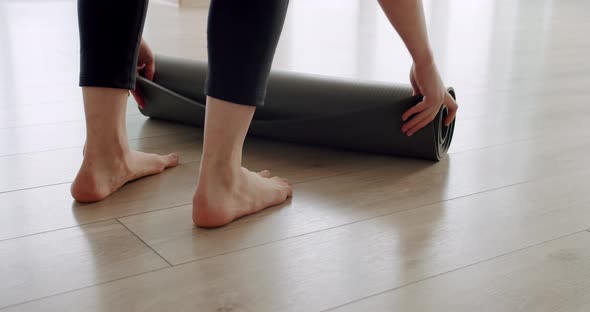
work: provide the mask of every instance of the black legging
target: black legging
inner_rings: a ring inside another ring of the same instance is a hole
[[[205,89],[208,96],[244,105],[263,106],[268,77],[288,6],[288,0],[212,0],[210,5],[207,34],[209,71]],[[86,86],[131,89],[135,87],[136,68],[140,42],[149,0],[78,0],[78,16],[80,35],[80,86]]]

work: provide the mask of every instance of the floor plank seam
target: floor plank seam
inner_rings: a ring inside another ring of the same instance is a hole
[[[302,180],[298,182],[291,183],[291,185],[299,185],[305,183],[317,181],[345,175],[353,173],[356,173],[369,170],[371,169],[359,169],[357,170],[353,170],[345,172],[338,173],[326,176],[315,178],[304,180]]]
[[[474,148],[470,148],[464,149],[457,151],[448,152],[448,155],[452,155],[464,153],[469,152],[486,150],[487,149],[495,148],[501,146],[508,145],[525,142],[530,141],[538,140],[544,137],[542,136],[536,136],[532,137],[526,138],[523,139],[510,141],[502,143],[478,147]]]
[[[322,310],[322,312],[332,311],[335,309],[385,293],[399,289],[446,274],[480,264],[484,262],[489,261],[530,248],[546,243],[581,233],[586,231],[590,231],[590,229],[575,232],[528,246],[524,247],[499,255],[470,264],[425,278],[419,280],[386,290],[367,296],[347,302],[327,309]],[[101,282],[96,284],[85,286],[54,294],[32,299],[2,307],[0,307],[0,311],[33,302],[42,300],[53,297],[58,296],[93,287],[139,276],[163,270],[171,269],[177,266],[184,265],[193,262],[211,258],[223,255],[221,254],[216,256],[208,257],[188,262],[177,264],[173,266],[164,267],[115,279]]]
[[[310,179],[292,183],[292,185],[297,185],[309,182],[318,181],[348,174],[361,172],[366,171],[370,171],[376,168],[367,168],[361,169],[348,171],[326,176]],[[551,174],[551,176],[545,176],[516,183],[510,184],[500,187],[484,190],[479,192],[448,199],[449,200],[486,192],[493,190],[520,184],[548,178],[556,176]],[[24,188],[5,191],[0,191],[0,195],[2,194],[21,191],[40,188],[53,186],[65,184],[74,182],[70,181],[56,183]],[[192,164],[200,162],[200,159],[180,163],[178,167],[185,165]],[[15,156],[13,155],[5,155],[0,157],[11,156]],[[557,175],[558,176],[565,173],[561,173]],[[190,204],[191,203],[187,203],[183,205]],[[463,153],[459,152],[455,154]],[[69,148],[63,148],[66,149],[71,149]],[[20,154],[14,154],[17,155],[22,155]]]
[[[176,263],[174,266],[178,266],[188,264],[192,262],[200,261],[225,255],[249,249],[280,242],[291,239],[304,236],[309,235],[350,225],[370,220],[387,216],[391,216],[412,210],[437,204],[448,201],[459,199],[465,197],[473,196],[478,194],[513,186],[530,182],[531,181],[525,181],[484,191],[460,196],[440,201],[433,202],[415,207],[410,208],[390,213],[383,214],[339,225],[291,236],[280,239],[259,244],[238,249],[229,251],[215,255],[205,257],[183,262]]]
[[[169,267],[172,267],[173,266],[169,261],[153,248],[148,244],[140,237],[133,231],[117,218],[116,217],[116,221],[120,224],[126,229],[134,236],[139,240],[146,246],[156,254],[163,260],[167,263]]]
[[[41,234],[48,233],[65,229],[77,227],[112,220],[145,214],[151,213],[164,210],[177,208],[193,204],[191,202],[187,202],[179,204],[137,213],[128,214],[106,219],[101,219],[96,221],[81,223],[74,225],[33,233],[0,239],[0,242],[15,239]],[[71,182],[67,182],[54,184],[17,190],[10,191],[0,192],[0,194],[14,192],[24,190],[47,187],[64,184],[71,183]],[[314,181],[320,179],[338,176],[339,174],[329,176],[315,179],[305,180],[298,182],[292,184],[294,185]],[[201,162],[197,160],[181,164],[177,167],[191,163]]]
[[[34,127],[52,125],[56,125],[81,122],[79,123],[85,122],[85,119],[77,119],[73,120],[68,120],[52,122],[43,123],[26,125],[17,126],[9,127],[0,127],[0,130],[15,129],[30,128]],[[141,115],[141,112],[136,112],[138,113],[126,114],[127,117]]]
[[[175,266],[206,259],[238,251],[256,247],[306,235],[353,224],[373,219],[405,212],[414,209],[416,209],[448,201],[454,200],[500,189],[531,182],[532,181],[525,181],[478,192],[472,193],[450,198],[445,200],[437,201],[414,207],[390,213],[383,214],[335,226],[314,231],[300,234],[261,244],[247,247],[212,256],[179,263],[174,265]],[[191,202],[175,205],[142,212],[119,216],[116,217],[78,224],[61,228],[54,229],[7,238],[0,239],[0,242],[15,239],[31,236],[77,227],[93,224],[101,222],[145,214],[191,205]],[[309,181],[303,181],[292,184],[295,185],[307,182],[315,181],[324,178],[320,178],[316,179],[313,179]],[[337,174],[329,177],[337,176],[341,174]]]
[[[468,152],[479,151],[498,147],[508,145],[525,142],[530,141],[545,139],[548,137],[546,136],[534,136],[526,138],[525,138],[502,143],[485,146],[473,148],[469,148],[457,151],[448,152],[448,155],[453,155],[460,154]],[[588,146],[589,144],[587,143],[583,143],[585,144],[577,145],[576,148]]]
[[[61,185],[65,184],[72,183],[72,181],[65,181],[67,182],[62,182],[44,185],[40,186],[36,186],[23,188],[5,191],[0,191],[0,195],[10,193],[28,190],[36,189],[41,188],[54,186]]]
[[[532,141],[540,139],[542,137],[537,137],[535,138],[519,140],[518,140],[510,142],[499,144],[487,146],[475,148],[471,148],[457,151],[449,152],[448,155],[456,155],[465,153],[469,152],[482,151],[482,150],[495,148],[512,144],[525,142],[528,141]],[[584,143],[586,144],[577,145],[576,148],[580,148],[588,146],[590,144]]]
[[[68,226],[61,228],[48,230],[39,232],[22,235],[18,236],[0,239],[0,243],[4,241],[6,241],[23,238],[38,235],[49,233],[62,230],[85,226],[103,222],[115,220],[117,218],[110,218],[112,219],[107,219],[95,221],[87,223],[78,224],[76,225]]]
[[[541,242],[537,243],[495,256],[485,259],[457,268],[444,272],[433,275],[419,280],[386,290],[381,291],[362,298],[360,298],[320,311],[325,312],[332,311],[338,308],[342,307],[361,301],[403,288],[447,274],[448,274],[487,262],[532,248],[537,246],[568,237],[585,232],[586,230],[579,231],[564,235],[551,239]]]
[[[4,191],[0,191],[0,195],[7,193],[10,193],[15,192],[41,188],[54,186],[66,184],[71,183],[74,181],[72,180],[68,180],[70,181],[56,183],[52,184],[42,185],[29,187]],[[188,164],[192,164],[200,162],[200,160],[197,160],[193,161],[180,163],[175,167],[180,167],[180,166]]]
[[[6,191],[0,191],[0,195],[8,193],[48,187],[66,184],[74,182],[72,181],[63,182],[51,184],[37,186]],[[297,182],[291,184],[296,185],[328,178],[336,177],[342,175],[358,172],[361,171],[350,171],[326,176],[312,179],[304,180]],[[139,215],[156,211],[175,208],[191,204],[191,202],[181,204],[148,211],[127,215],[119,216],[114,218],[123,218],[125,217]],[[200,162],[200,158],[199,160],[190,161],[181,163],[177,166],[179,168],[184,165],[194,164]],[[38,232],[40,233],[49,232],[54,230],[50,230],[48,231]],[[38,233],[23,235],[26,236],[33,235]],[[83,223],[79,225],[91,224],[89,223]],[[7,240],[5,239],[0,239],[0,241]],[[100,222],[99,220],[95,222]],[[94,221],[90,223],[95,223]],[[17,236],[17,238],[22,236]]]
[[[293,236],[273,241],[258,245],[252,246],[237,250],[228,252],[229,253],[282,241],[288,239],[332,229],[352,224],[386,216],[393,215],[415,209],[444,202],[458,199],[497,190],[522,184],[530,183],[535,180],[528,180],[477,192],[463,195],[429,203],[422,205],[394,212],[366,218],[352,222],[314,231]],[[92,224],[105,221],[128,217],[151,213],[154,212],[177,208],[189,205],[192,203],[188,202],[166,207],[142,212],[119,216],[107,219],[103,219],[86,223],[82,223],[70,226],[33,233],[12,237],[0,239],[0,242],[25,237],[46,233]],[[336,174],[331,176],[292,183],[295,185],[337,176],[347,174],[349,173],[344,173],[340,174]],[[179,265],[218,256],[218,255],[212,256],[179,263],[174,265]]]
[[[83,145],[76,145],[74,146],[70,146],[52,149],[40,150],[36,151],[26,152],[11,154],[0,155],[0,158],[5,157],[17,156],[24,155],[30,155],[32,154],[48,152],[65,150],[70,149],[83,148]],[[192,132],[193,131],[187,131],[185,132],[171,133],[159,135],[150,136],[134,138],[135,139],[130,139],[127,141],[135,141],[145,139],[155,138],[169,136],[175,136],[179,135],[188,134]]]
[[[27,237],[42,234],[49,233],[61,230],[67,229],[84,226],[98,223],[103,222],[115,220],[118,218],[122,218],[148,213],[154,212],[162,210],[171,209],[188,205],[186,204],[179,205],[175,205],[170,207],[160,208],[140,213],[120,216],[104,219],[102,219],[95,221],[83,223],[78,224],[49,230],[33,233],[12,237],[0,239],[0,242],[5,241]]]
[[[332,229],[345,226],[356,223],[389,215],[393,215],[414,209],[464,197],[472,196],[476,194],[487,192],[520,184],[526,183],[531,181],[525,181],[488,190],[456,197],[400,211],[367,218],[353,222],[302,234],[248,247],[230,251],[212,256],[179,263],[174,265],[171,263],[125,225],[118,219],[126,216],[123,216],[115,218],[120,224],[128,230],[149,248],[160,257],[168,264],[168,268],[188,264],[194,262],[221,256],[242,251],[245,250],[279,242]],[[550,241],[550,240],[522,248],[517,250],[484,260],[456,269],[446,272],[392,289],[384,291],[385,292],[391,291],[403,287],[434,277],[477,264],[486,261],[528,248]],[[107,219],[68,227],[67,228],[76,227],[105,221],[113,219]],[[140,214],[153,212],[155,211],[176,208],[186,205],[176,205],[178,206],[164,208],[147,212],[140,213]],[[30,236],[60,230],[65,228],[53,230],[32,234],[21,236],[22,237]],[[144,274],[148,272],[138,274],[121,278],[122,279]],[[571,234],[554,239],[554,240],[578,233],[578,232]],[[367,297],[356,300],[356,301],[380,294],[378,293]],[[84,288],[90,287],[102,284],[102,283],[83,287]],[[102,282],[105,283],[115,281],[118,279]],[[16,237],[14,238],[4,239],[0,241],[18,238],[20,237]],[[44,298],[38,298],[30,301],[40,300]],[[56,296],[60,294],[55,294],[46,297]],[[75,289],[67,292],[75,291],[79,289]],[[23,302],[15,305],[23,304],[27,302]],[[590,232],[590,229],[589,229],[584,230]],[[338,306],[330,309],[336,309]],[[343,305],[351,303],[355,301],[350,302]],[[160,268],[160,270],[165,268]]]
[[[169,266],[151,270],[140,273],[134,274],[127,276],[105,281],[98,283],[90,285],[69,290],[60,292],[54,294],[43,296],[38,298],[32,299],[17,303],[11,304],[6,306],[0,307],[0,311],[26,304],[33,302],[42,300],[57,296],[64,295],[73,292],[94,287],[113,282],[129,278],[131,278],[145,274],[152,273],[158,271],[173,268]]]
[[[0,155],[0,158],[7,157],[20,156],[25,155],[29,155],[48,152],[59,151],[70,149],[77,149],[77,148],[81,149],[84,147],[80,145],[76,145],[74,146],[70,146],[52,149],[40,150],[33,151],[29,152],[25,152],[12,154],[6,154]]]

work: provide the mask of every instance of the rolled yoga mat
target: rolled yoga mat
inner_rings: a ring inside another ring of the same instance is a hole
[[[401,116],[405,110],[420,102],[421,97],[412,95],[412,88],[407,85],[358,81],[281,71],[271,71],[264,106],[257,108],[248,133],[257,136],[291,142],[416,158],[439,160],[445,155],[451,143],[454,127],[454,121],[448,128],[443,124],[448,110],[443,106],[434,121],[409,138],[401,131],[402,123]],[[141,113],[149,117],[203,127],[205,118],[205,104],[206,96],[204,91],[207,69],[207,62],[197,61],[158,56],[156,60],[156,74],[153,82],[138,76],[138,87],[144,98],[144,107],[140,109]],[[448,92],[455,98],[454,90],[449,87]]]

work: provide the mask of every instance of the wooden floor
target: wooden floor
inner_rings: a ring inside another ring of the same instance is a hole
[[[147,119],[129,101],[128,124],[131,145],[145,152],[179,152],[183,164],[160,175],[133,182],[102,202],[90,205],[75,204],[68,189],[80,163],[85,131],[80,90],[77,86],[78,40],[75,1],[2,0],[0,10],[0,311],[552,311],[590,311],[590,61],[590,2],[583,0],[425,0],[432,42],[445,81],[456,88],[461,105],[454,142],[448,157],[437,163],[362,154],[252,139],[248,139],[244,162],[252,169],[269,169],[294,181],[295,195],[289,202],[214,231],[193,227],[190,214],[202,142],[201,130]],[[374,0],[294,0],[291,6],[275,61],[275,68],[353,78],[405,82],[411,61]],[[152,3],[144,36],[158,53],[206,59],[205,27],[206,9],[183,9]]]

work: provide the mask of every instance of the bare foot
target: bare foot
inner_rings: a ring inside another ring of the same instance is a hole
[[[104,154],[92,155],[85,155],[82,165],[71,187],[72,196],[79,202],[94,202],[102,200],[117,190],[127,182],[143,177],[160,173],[167,168],[173,167],[178,164],[178,157],[175,153],[163,156],[154,154],[150,154],[134,151],[129,151],[120,157],[108,157]]]
[[[193,201],[193,221],[197,226],[207,228],[223,226],[238,218],[261,211],[266,208],[280,204],[293,195],[293,191],[287,180],[279,177],[272,177],[270,172],[264,171],[257,173],[252,172],[243,167],[232,174],[226,174],[209,170],[212,174],[202,171],[199,179],[199,183]]]

